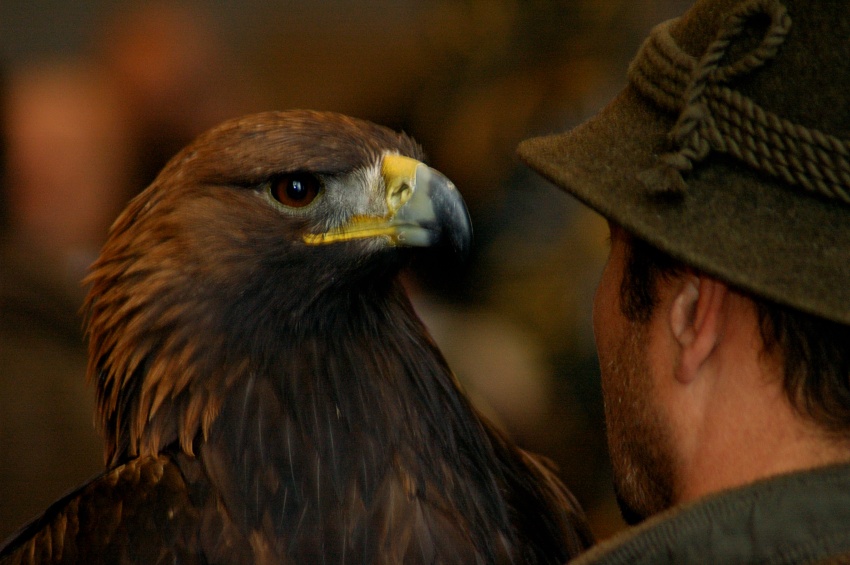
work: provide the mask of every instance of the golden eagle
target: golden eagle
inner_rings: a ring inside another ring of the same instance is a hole
[[[456,189],[443,175],[421,163],[421,150],[411,138],[371,123],[331,113],[292,111],[255,115],[227,122],[203,135],[178,154],[118,218],[88,280],[91,288],[85,307],[90,354],[89,377],[96,385],[100,425],[106,440],[107,470],[60,500],[8,542],[0,555],[1,563],[277,564],[410,563],[562,563],[588,545],[590,537],[574,499],[545,465],[510,444],[475,412],[456,384],[451,371],[414,311],[397,276],[412,250],[444,242],[462,250],[469,245],[471,231],[467,211]]]

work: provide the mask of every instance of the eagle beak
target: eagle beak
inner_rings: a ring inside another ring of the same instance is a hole
[[[397,155],[385,155],[382,165],[382,175],[385,181],[387,202],[391,217],[389,224],[395,228],[397,245],[428,247],[443,243],[447,243],[460,254],[465,256],[471,244],[472,234],[471,222],[466,205],[455,185],[445,176],[438,171],[414,159]]]
[[[429,247],[441,244],[449,244],[462,258],[466,256],[471,245],[472,233],[471,223],[467,208],[459,192],[451,181],[441,173],[414,159],[398,155],[388,154],[382,158],[381,175],[384,182],[387,215],[383,217],[355,216],[347,224],[325,233],[304,235],[304,241],[309,244],[320,244],[374,237],[386,237],[392,245],[412,247]]]

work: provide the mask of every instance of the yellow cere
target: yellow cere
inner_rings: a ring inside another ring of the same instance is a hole
[[[415,188],[416,169],[423,164],[419,161],[405,156],[389,154],[384,156],[382,164],[382,176],[385,182],[387,203],[389,212],[393,214],[409,200]]]

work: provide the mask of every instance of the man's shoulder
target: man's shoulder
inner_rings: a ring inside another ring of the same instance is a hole
[[[747,562],[774,563],[850,563],[850,465],[844,464],[772,477],[752,484],[718,493],[662,513],[623,533],[599,544],[575,560],[576,564],[669,563],[709,562],[716,563]]]

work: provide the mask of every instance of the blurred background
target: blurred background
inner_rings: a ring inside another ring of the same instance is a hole
[[[416,266],[408,280],[417,307],[476,404],[522,446],[550,457],[586,509],[597,537],[605,538],[622,527],[611,490],[595,354],[590,323],[592,297],[606,254],[604,222],[524,168],[513,155],[517,143],[526,137],[569,129],[597,111],[624,85],[626,66],[652,25],[686,10],[689,0],[222,0],[199,3],[98,0],[1,0],[0,5],[0,538],[4,538],[62,494],[98,471],[103,465],[101,442],[93,426],[93,389],[85,384],[85,349],[78,312],[85,290],[80,282],[104,239],[108,226],[129,198],[146,186],[173,153],[202,131],[227,118],[268,109],[307,108],[340,111],[409,132],[425,147],[431,165],[449,175],[467,199],[477,239],[471,261],[462,267],[432,258]]]

